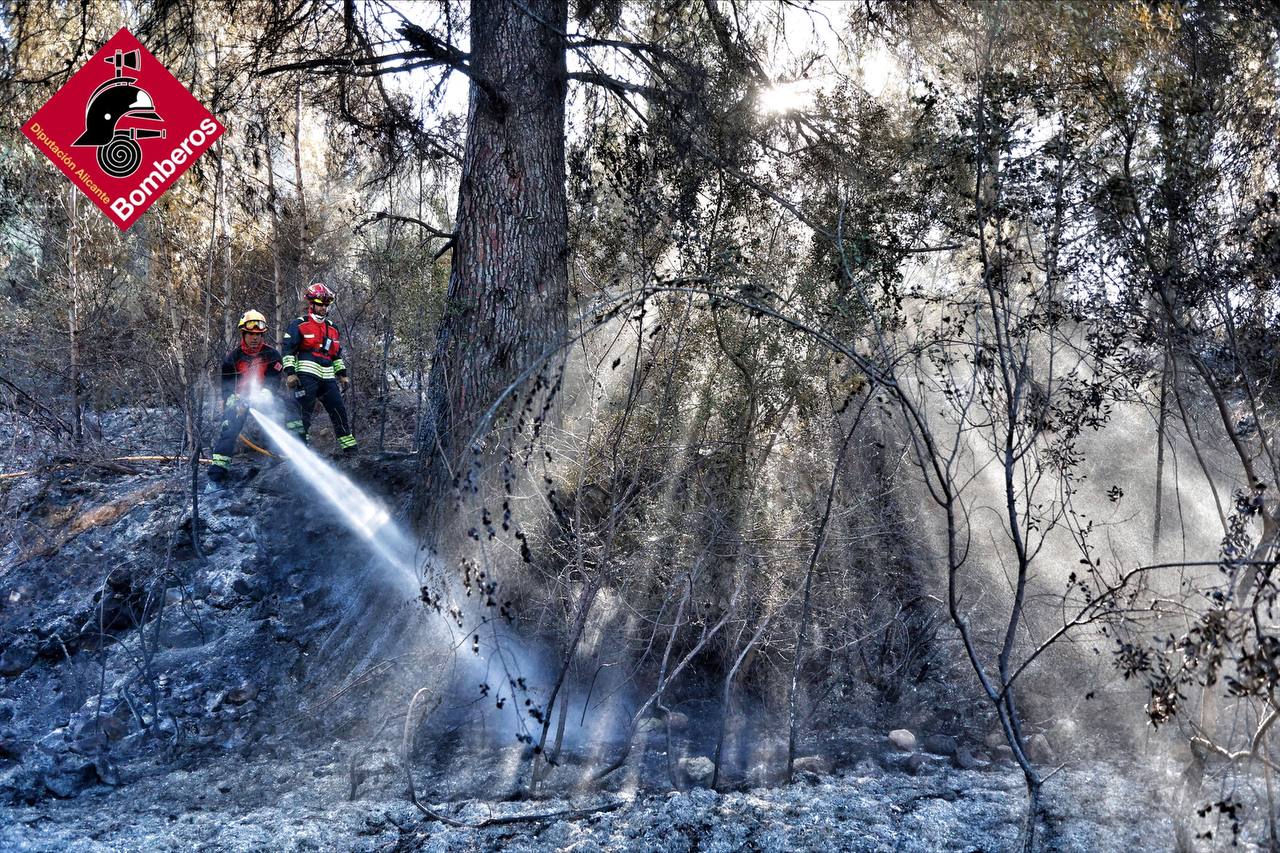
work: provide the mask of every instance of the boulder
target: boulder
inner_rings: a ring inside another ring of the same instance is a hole
[[[807,772],[819,775],[829,775],[832,771],[832,764],[830,759],[824,756],[814,755],[798,757],[793,764],[793,768],[795,772]]]
[[[66,751],[69,745],[68,738],[68,733],[66,727],[59,727],[54,729],[36,742],[36,745],[45,752],[49,754],[59,754]]]
[[[696,756],[680,760],[680,767],[691,784],[698,787],[707,787],[710,783],[715,771],[715,764],[710,758],[703,756]]]
[[[636,728],[637,733],[647,735],[661,733],[665,731],[665,725],[661,720],[655,717],[647,717],[639,721]]]
[[[128,734],[128,725],[117,717],[106,713],[99,714],[90,713],[83,716],[77,715],[70,728],[74,737],[78,739],[100,732],[107,740],[116,741],[120,740]]]
[[[1067,749],[1080,738],[1080,727],[1075,721],[1069,718],[1062,718],[1055,721],[1050,727],[1047,734],[1051,746],[1059,750]]]
[[[116,766],[108,759],[104,756],[99,756],[94,761],[94,768],[99,781],[104,784],[111,786],[117,786],[121,784],[121,780],[119,772]]]
[[[65,636],[60,634],[48,637],[40,641],[37,650],[37,656],[49,659],[63,659],[68,655],[77,651],[80,644],[80,638],[78,630],[72,625],[70,634]]]
[[[896,729],[889,733],[888,738],[895,748],[901,751],[908,752],[915,751],[917,744],[916,736],[910,730],[904,729]]]
[[[69,748],[85,756],[92,756],[104,752],[108,746],[108,742],[104,733],[95,727],[88,727],[70,741]]]
[[[1003,731],[998,729],[985,736],[983,743],[989,749],[998,749],[1001,747],[1007,747],[1007,741]]]
[[[22,745],[18,739],[17,735],[11,731],[0,732],[0,761],[20,761],[22,757],[23,751]]]
[[[100,592],[94,594],[92,606],[79,612],[77,620],[80,624],[77,641],[94,650],[112,641],[111,633],[135,627],[141,616],[146,597],[144,592],[128,586],[123,587],[111,584],[111,576]]]
[[[226,609],[231,607],[240,595],[239,591],[235,588],[236,584],[242,577],[241,573],[236,569],[221,568],[210,571],[206,578],[207,588],[203,596],[207,603],[220,609]]]
[[[229,690],[225,695],[225,701],[230,704],[241,705],[251,700],[256,697],[258,693],[258,689],[255,684],[246,681],[236,687]]]
[[[961,769],[966,770],[979,770],[984,769],[990,765],[990,762],[980,757],[976,754],[966,748],[959,748],[955,754],[954,760],[955,765]]]
[[[923,744],[923,749],[927,752],[937,755],[946,756],[951,756],[956,755],[958,747],[957,741],[954,737],[943,734],[932,734],[925,737]]]
[[[920,773],[928,770],[933,762],[928,756],[923,753],[916,752],[909,756],[905,762],[904,769],[912,775],[917,775]]]
[[[9,645],[0,657],[0,674],[9,677],[15,677],[23,673],[34,664],[37,652],[36,643],[28,636],[19,638]]]
[[[48,640],[55,639],[68,643],[72,642],[77,635],[77,629],[74,621],[68,615],[61,615],[42,625],[35,628],[33,633],[41,640]],[[56,640],[54,644],[49,644],[50,648],[57,648]]]
[[[232,581],[232,587],[233,591],[254,601],[259,601],[265,597],[267,591],[264,583],[260,580],[243,575]]]
[[[1026,755],[1032,761],[1039,764],[1052,764],[1056,762],[1056,757],[1045,735],[1040,732],[1031,736],[1026,743]]]
[[[69,754],[40,774],[40,780],[48,791],[56,797],[65,799],[73,797],[100,781],[94,761]]]

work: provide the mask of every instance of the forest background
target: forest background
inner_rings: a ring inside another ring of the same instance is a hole
[[[336,289],[357,435],[369,451],[413,453],[413,486],[398,508],[431,556],[422,573],[424,600],[452,619],[451,583],[480,594],[494,618],[541,639],[561,663],[520,731],[542,750],[558,749],[567,702],[556,693],[618,665],[640,698],[618,726],[628,733],[677,702],[710,703],[718,777],[726,744],[766,729],[780,734],[788,777],[806,728],[829,714],[866,714],[959,685],[970,698],[960,723],[996,733],[1027,782],[1032,845],[1042,786],[1059,762],[1035,740],[1056,729],[1061,751],[1157,753],[1184,816],[1203,808],[1234,817],[1246,799],[1275,839],[1270,729],[1280,711],[1274,568],[1280,525],[1272,395],[1280,224],[1276,141],[1277,17],[1253,3],[627,3],[623,2],[348,3],[13,4],[3,14],[0,388],[13,460],[36,451],[97,459],[138,444],[124,422],[163,428],[163,451],[186,459],[210,443],[217,419],[214,371],[245,308],[263,310],[277,336],[312,280]],[[23,141],[18,128],[121,25],[130,29],[229,130],[133,228],[122,234]],[[601,758],[601,778],[627,758]]]

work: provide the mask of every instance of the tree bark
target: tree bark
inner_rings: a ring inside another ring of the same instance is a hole
[[[458,477],[479,418],[509,386],[564,340],[568,286],[564,124],[566,81],[564,33],[568,0],[532,0],[520,4],[499,0],[483,0],[472,5],[471,32],[473,78],[457,211],[455,244],[446,305],[438,330],[420,436],[422,470],[415,498],[420,522]]]

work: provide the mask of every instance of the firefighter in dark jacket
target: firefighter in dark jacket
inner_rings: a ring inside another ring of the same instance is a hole
[[[291,322],[282,340],[285,383],[295,394],[299,417],[286,425],[306,443],[315,404],[318,400],[329,414],[339,446],[347,456],[356,453],[357,443],[352,433],[342,394],[349,382],[341,352],[340,333],[327,317],[335,298],[333,292],[322,283],[314,283],[306,290],[307,313]]]
[[[221,433],[214,447],[208,474],[210,480],[216,484],[222,483],[228,476],[230,462],[238,439],[248,415],[250,398],[262,387],[279,394],[283,365],[280,352],[264,342],[267,325],[264,315],[255,310],[247,310],[237,323],[241,336],[240,344],[226,355],[221,366],[221,388],[224,404]]]

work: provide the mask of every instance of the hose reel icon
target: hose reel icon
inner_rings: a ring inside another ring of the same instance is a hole
[[[141,61],[138,49],[126,53],[116,49],[114,56],[103,60],[115,66],[115,75],[95,90],[86,108],[85,131],[72,145],[97,148],[97,162],[104,172],[112,177],[123,178],[133,174],[142,163],[142,152],[137,139],[164,138],[166,131],[141,128],[117,129],[118,122],[126,117],[151,121],[164,121],[157,113],[151,96],[144,90],[134,85],[138,79],[124,76],[124,69],[137,70]]]

